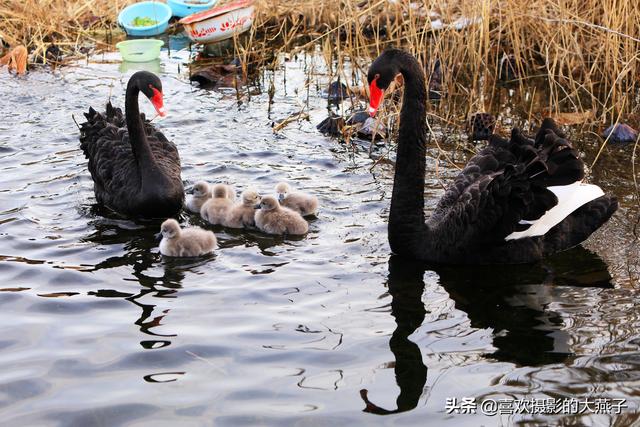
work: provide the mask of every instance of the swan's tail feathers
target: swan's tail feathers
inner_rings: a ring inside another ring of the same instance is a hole
[[[106,114],[107,118],[110,118],[115,116],[116,114],[116,110],[113,106],[109,100],[106,105]]]
[[[516,130],[512,135],[513,150],[520,150],[519,156],[524,165],[524,176],[528,182],[531,199],[525,213],[512,232],[506,236],[505,241],[539,236],[543,236],[579,209],[595,200],[605,196],[603,191],[598,186],[581,183],[584,177],[584,165],[577,152],[565,138],[552,119],[545,119],[534,141],[529,140]]]
[[[89,107],[89,111],[84,114],[86,121],[80,124],[80,147],[86,158],[90,158],[91,154],[90,146],[92,141],[96,139],[99,132],[99,129],[103,127],[99,124],[104,121],[104,120],[101,114],[91,107]]]
[[[614,196],[604,195],[583,205],[572,213],[569,216],[546,233],[544,237],[544,253],[546,255],[572,248],[585,240],[611,217],[618,207],[618,202]]]
[[[101,113],[90,107],[88,112],[84,114],[86,121],[80,124],[80,147],[87,158],[91,158],[95,149],[95,142],[103,137],[108,137],[112,140],[119,140],[123,138],[118,134],[118,130],[122,128],[126,129],[125,118],[120,108],[116,108],[109,101],[106,105],[106,111]]]
[[[547,130],[543,139],[540,140],[540,146],[534,148],[529,146],[523,149],[528,155],[526,159],[526,175],[533,185],[542,187],[559,186],[566,186],[582,180],[584,177],[584,165],[576,150],[572,148],[571,144],[565,139],[559,136],[550,130]]]
[[[512,240],[530,237],[543,236],[554,227],[559,224],[577,210],[592,201],[604,196],[604,193],[600,187],[593,185],[577,182],[572,184],[563,186],[555,186],[547,187],[547,190],[553,194],[558,201],[552,208],[545,211],[543,215],[536,219],[525,219],[521,220],[519,226],[526,229],[520,231],[516,231],[508,235],[504,240]]]
[[[543,145],[545,138],[547,134],[552,133],[563,139],[567,136],[562,132],[553,119],[549,118],[545,118],[542,123],[536,135],[535,140],[535,145],[539,146]]]

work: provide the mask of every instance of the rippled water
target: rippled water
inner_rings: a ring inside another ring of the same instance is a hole
[[[122,107],[127,77],[134,72],[111,62],[83,64],[54,72],[36,71],[21,79],[0,72],[0,236],[0,414],[4,425],[138,426],[263,425],[496,425],[526,422],[605,425],[637,422],[640,381],[640,326],[635,280],[637,247],[629,230],[634,224],[631,175],[623,166],[594,170],[594,180],[619,194],[624,209],[586,245],[536,265],[515,267],[433,268],[391,257],[386,240],[386,219],[391,187],[391,166],[380,165],[371,173],[369,158],[318,134],[314,127],[326,114],[326,103],[314,87],[310,92],[311,120],[293,124],[274,135],[271,123],[295,112],[307,101],[305,58],[284,63],[280,70],[262,75],[257,84],[273,78],[277,88],[271,110],[267,95],[255,90],[238,100],[234,89],[203,90],[189,84],[184,67],[185,53],[164,54],[159,67],[170,117],[157,124],[180,148],[186,185],[200,179],[229,181],[241,188],[251,183],[267,194],[282,178],[318,195],[323,208],[304,239],[284,240],[256,233],[215,229],[221,248],[212,256],[189,262],[161,258],[154,239],[159,224],[127,221],[97,208],[72,115],[79,121],[89,105],[100,108],[109,97]],[[478,400],[606,397],[626,399],[627,408],[622,415],[585,414],[572,416],[447,414],[446,398]],[[443,190],[435,176],[437,162],[430,158],[427,192],[433,201]],[[603,165],[623,164],[632,149],[607,152]],[[455,172],[440,165],[436,172],[444,180]],[[586,143],[584,148],[592,159],[596,143]],[[203,225],[196,218],[184,215],[182,222]]]

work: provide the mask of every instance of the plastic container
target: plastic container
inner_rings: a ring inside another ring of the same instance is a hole
[[[122,41],[116,44],[116,45],[124,61],[133,62],[149,62],[158,59],[160,55],[160,48],[164,45],[164,41],[153,39],[134,39],[132,40]]]
[[[164,33],[168,27],[168,22],[172,15],[172,11],[170,7],[163,3],[151,1],[146,1],[138,3],[132,4],[121,11],[118,17],[118,22],[128,35],[135,36],[152,36]],[[133,26],[132,23],[136,17],[146,17],[157,21],[157,24],[150,26]]]
[[[200,3],[189,3],[184,1],[178,0],[167,0],[167,3],[170,7],[173,13],[173,16],[179,17],[181,18],[189,15],[207,10],[215,6],[218,0],[214,0],[204,1]]]
[[[136,62],[122,61],[119,66],[119,71],[122,73],[126,73],[130,71],[146,71],[151,72],[157,75],[161,74],[162,68],[161,61],[160,59],[156,59],[148,62]]]
[[[233,2],[182,18],[179,22],[184,26],[186,33],[190,39],[198,43],[206,44],[218,42],[232,37],[250,29],[253,22],[254,6],[252,0],[238,0]]]

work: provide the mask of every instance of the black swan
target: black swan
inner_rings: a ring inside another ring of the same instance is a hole
[[[438,263],[463,264],[467,263],[486,264],[529,263],[579,244],[610,218],[617,208],[617,200],[594,185],[583,184],[584,164],[551,119],[545,119],[534,140],[528,139],[514,128],[510,141],[493,135],[488,146],[471,159],[442,197],[429,219],[425,223],[424,202],[426,139],[426,90],[423,70],[412,54],[396,49],[387,49],[375,60],[368,71],[368,81],[370,85],[370,114],[374,116],[386,89],[399,73],[404,77],[404,97],[401,111],[396,164],[388,228],[388,238],[392,252],[408,257]]]
[[[181,178],[180,158],[176,146],[139,113],[138,95],[141,91],[151,102],[160,115],[164,116],[162,85],[160,79],[152,73],[141,71],[135,73],[129,80],[126,91],[125,108],[126,118],[119,108],[114,108],[108,101],[105,114],[100,114],[90,107],[89,112],[85,114],[87,121],[81,124],[80,146],[88,160],[88,168],[94,182],[94,191],[98,202],[123,215],[148,218],[169,217],[177,214],[183,204],[184,190]]]

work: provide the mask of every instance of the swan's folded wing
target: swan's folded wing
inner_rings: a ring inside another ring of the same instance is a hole
[[[162,132],[151,126],[147,134],[148,135],[147,139],[152,149],[156,156],[156,159],[159,165],[165,172],[168,176],[180,176],[181,172],[181,162],[178,150],[176,146],[166,138]]]
[[[571,193],[557,190],[559,186],[578,185],[583,177],[583,163],[567,141],[557,135],[548,127],[542,127],[544,134],[535,145],[515,130],[508,145],[501,144],[496,148],[489,147],[475,157],[456,180],[439,205],[438,215],[430,220],[431,226],[439,228],[441,233],[447,233],[452,244],[470,246],[487,244],[494,245],[504,242],[508,235],[512,239],[542,235],[537,233],[525,233],[530,228],[538,231],[552,227],[573,211],[600,194],[589,186],[584,193],[586,197],[572,197],[561,213],[553,216],[553,225],[545,214],[559,204],[558,195]],[[500,152],[505,150],[509,152],[510,156]],[[506,160],[501,163],[496,156]],[[537,221],[544,220],[544,227]]]
[[[476,184],[481,185],[480,181],[485,180],[485,177],[490,175],[495,176],[496,172],[503,171],[507,165],[514,164],[517,162],[516,154],[509,149],[511,142],[498,136],[493,135],[488,146],[482,150],[468,161],[465,167],[457,176],[441,198],[433,212],[431,218],[437,220],[443,218],[451,208],[457,204],[460,197],[462,196],[470,189],[476,188]],[[527,144],[532,145],[533,141],[526,140]]]

